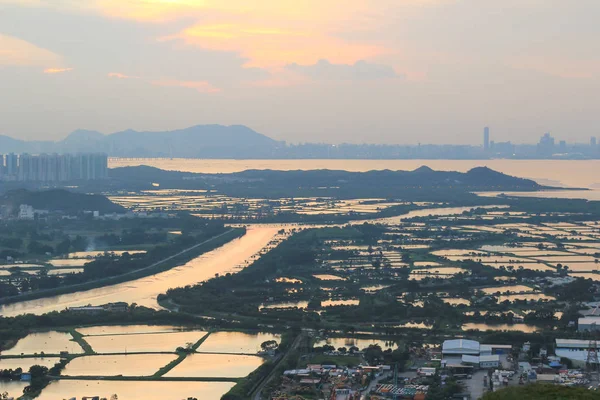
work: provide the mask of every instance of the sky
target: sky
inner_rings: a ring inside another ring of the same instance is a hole
[[[591,136],[600,136],[600,0],[85,0],[0,0],[0,134],[28,140],[59,140],[78,128],[110,133],[123,130],[171,130],[199,124],[242,124],[276,139],[291,142],[422,144],[426,143],[480,144],[484,126],[490,126],[492,140],[534,143],[545,131],[569,142],[588,142]]]

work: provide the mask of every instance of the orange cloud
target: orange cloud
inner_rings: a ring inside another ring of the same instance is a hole
[[[73,70],[73,68],[48,68],[43,71],[46,74],[55,74],[60,73],[69,72]]]
[[[217,93],[222,90],[213,86],[208,82],[204,81],[184,81],[169,79],[164,79],[150,82],[154,85],[166,87],[180,87],[193,89],[201,93]]]
[[[323,58],[339,63],[353,63],[362,59],[369,59],[382,53],[386,50],[377,44],[343,39],[335,33],[350,28],[365,27],[368,14],[378,7],[365,0],[265,0],[127,0],[99,0],[100,11],[110,16],[159,23],[183,18],[201,21],[176,34],[163,37],[161,41],[176,40],[208,50],[234,52],[247,59],[246,67],[264,67],[283,66],[290,63],[312,64]],[[405,0],[411,2],[425,0]]]
[[[281,66],[291,63],[311,64],[315,63],[320,59],[326,58],[336,63],[352,63],[358,60],[371,58],[384,53],[385,48],[375,45],[356,43],[351,43],[326,34],[308,30],[296,30],[270,26],[259,26],[240,24],[215,24],[211,25],[196,25],[186,29],[177,35],[161,38],[161,41],[180,40],[189,45],[195,45],[204,49],[239,53],[243,57],[248,59],[246,67],[270,67]]]
[[[108,77],[112,78],[123,79],[139,79],[139,77],[135,76],[130,76],[125,74],[114,72],[112,72],[108,74]]]
[[[39,47],[26,41],[10,36],[0,34],[0,65],[36,66],[56,65],[61,63],[61,57],[50,51]]]

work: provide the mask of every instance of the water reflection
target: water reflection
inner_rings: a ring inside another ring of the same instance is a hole
[[[494,325],[482,323],[467,323],[462,326],[462,331],[470,330],[474,330],[485,331],[489,330],[496,331],[519,331],[527,333],[532,333],[536,332],[540,329],[535,326],[524,324],[494,324]]]
[[[173,352],[179,347],[184,347],[189,343],[196,343],[207,333],[201,331],[191,332],[158,333],[152,334],[109,335],[103,336],[90,336],[85,338],[86,342],[98,353],[120,353],[149,352]]]
[[[46,354],[60,354],[60,352],[65,351],[74,354],[83,353],[83,349],[75,342],[73,342],[71,334],[67,333],[53,331],[49,332],[33,333],[28,335],[24,338],[19,340],[15,346],[8,350],[3,351],[1,355],[19,355],[24,354],[28,355],[45,353]]]
[[[235,355],[213,354],[191,354],[187,358],[164,376],[167,377],[195,377],[218,378],[241,378],[245,377],[258,368],[264,361],[262,358],[255,356]]]
[[[63,372],[64,376],[90,376],[94,377],[111,376],[151,376],[161,368],[177,358],[176,354],[133,354],[129,355],[108,355],[86,356],[76,358],[69,362]]]
[[[113,394],[117,394],[119,400],[136,400],[140,399],[149,400],[178,399],[185,399],[192,397],[204,400],[218,400],[235,385],[231,382],[161,382],[149,381],[143,382],[111,381],[93,381],[61,380],[52,382],[42,393],[38,399],[43,400],[54,400],[73,397],[80,398],[84,396],[98,396],[102,398],[110,398]]]
[[[266,246],[278,232],[278,227],[254,227],[250,228],[245,236],[230,242],[219,248],[195,259],[182,266],[151,276],[110,286],[69,294],[1,306],[0,313],[4,316],[13,316],[26,313],[41,314],[53,311],[59,311],[68,307],[79,306],[90,304],[99,305],[117,301],[122,301],[159,309],[156,299],[158,295],[165,292],[170,288],[180,287],[203,281],[211,278],[218,274],[235,271],[238,266],[242,265],[255,254]]]
[[[254,334],[239,332],[215,332],[210,335],[202,344],[198,350],[200,352],[229,353],[247,354],[258,353],[261,349],[260,345],[264,342],[271,340],[276,340],[279,344],[282,336],[268,333],[262,333]]]

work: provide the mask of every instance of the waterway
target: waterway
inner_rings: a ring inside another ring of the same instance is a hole
[[[157,296],[168,289],[190,285],[207,280],[218,274],[234,272],[270,243],[279,231],[279,227],[273,226],[253,226],[248,229],[246,235],[195,259],[182,266],[154,275],[118,284],[85,291],[11,304],[0,307],[0,314],[4,316],[12,316],[29,313],[38,314],[62,310],[68,307],[88,305],[99,305],[111,302],[122,301],[158,309]]]

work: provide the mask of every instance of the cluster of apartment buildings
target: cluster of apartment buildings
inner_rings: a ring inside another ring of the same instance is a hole
[[[6,155],[0,154],[0,181],[37,182],[60,182],[82,180],[93,180],[106,179],[108,176],[108,155],[101,153],[57,154],[47,154],[31,155],[26,153],[22,154],[17,154],[11,153]]]

